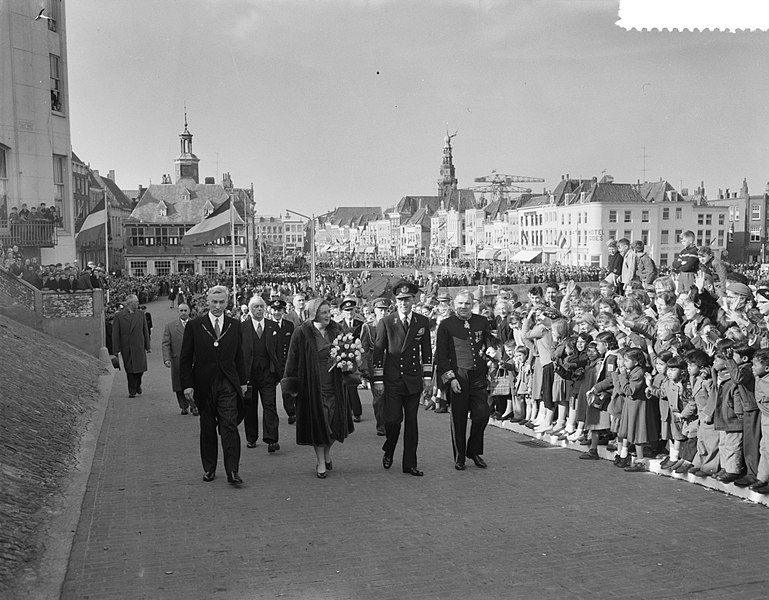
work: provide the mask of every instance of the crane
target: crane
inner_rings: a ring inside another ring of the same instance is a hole
[[[532,191],[530,187],[525,187],[515,184],[524,183],[544,182],[544,178],[509,175],[498,173],[492,170],[492,174],[474,179],[475,183],[482,183],[486,185],[472,186],[469,188],[480,193],[491,192],[493,200],[500,200],[507,197],[512,193],[529,193]]]

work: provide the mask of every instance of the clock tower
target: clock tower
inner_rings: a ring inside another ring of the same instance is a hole
[[[440,170],[441,177],[437,180],[437,195],[444,198],[451,198],[451,191],[457,189],[457,180],[455,176],[455,169],[453,164],[451,139],[457,135],[456,132],[450,136],[447,131],[444,141],[444,145],[442,163]]]
[[[174,160],[175,168],[175,179],[177,183],[184,179],[189,179],[199,184],[199,158],[192,153],[192,135],[188,129],[186,110],[184,116],[184,130],[180,137],[181,154]]]

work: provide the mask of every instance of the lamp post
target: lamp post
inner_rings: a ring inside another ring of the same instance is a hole
[[[286,209],[286,214],[293,214],[300,217],[305,218],[310,220],[311,226],[310,230],[311,240],[311,286],[315,292],[316,288],[316,259],[315,236],[314,212],[311,217],[298,212]]]

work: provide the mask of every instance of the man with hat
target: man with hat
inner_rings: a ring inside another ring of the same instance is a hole
[[[352,333],[355,339],[360,339],[361,331],[364,321],[355,315],[355,309],[357,306],[357,298],[347,296],[341,303],[340,308],[342,314],[342,318],[339,322],[342,334]],[[362,407],[356,383],[346,386],[353,415],[353,422],[361,422]]]
[[[283,300],[278,298],[272,301],[270,305],[273,321],[277,324],[278,338],[278,356],[284,366],[285,365],[290,344],[291,337],[294,331],[294,324],[286,318],[287,303]],[[282,391],[283,405],[288,417],[288,424],[294,424],[296,420],[295,411],[295,396],[287,394]]]
[[[495,340],[491,333],[489,319],[472,313],[473,295],[470,290],[461,290],[454,298],[455,314],[443,320],[438,327],[436,343],[436,363],[437,375],[449,395],[452,425],[451,429],[454,451],[455,469],[465,470],[465,459],[469,458],[480,468],[486,468],[487,464],[482,457],[484,432],[490,417],[487,389],[487,375],[488,371],[486,352],[494,346]],[[469,438],[465,437],[469,411],[471,423]]]
[[[384,393],[384,415],[386,438],[383,448],[384,454],[382,462],[385,470],[391,467],[401,428],[401,422],[404,422],[404,446],[402,462],[402,472],[416,476],[422,476],[423,472],[417,468],[418,422],[417,417],[420,398],[424,389],[431,384],[432,364],[432,352],[429,319],[413,311],[414,299],[420,289],[413,283],[403,280],[394,286],[397,310],[381,319],[377,326],[377,336],[374,352],[374,389]]]
[[[361,344],[363,349],[364,365],[365,373],[369,380],[373,380],[374,366],[374,351],[377,335],[377,328],[379,323],[389,312],[391,305],[390,299],[384,297],[380,297],[373,301],[373,309],[374,317],[373,321],[364,323],[361,332]],[[377,435],[382,436],[386,435],[384,416],[383,386],[372,386],[373,406],[373,410],[375,418]]]

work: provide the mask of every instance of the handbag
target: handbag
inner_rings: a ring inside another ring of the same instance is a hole
[[[509,378],[503,369],[499,368],[496,375],[492,380],[492,383],[490,393],[491,396],[503,396],[510,395],[511,391],[511,387]]]
[[[592,407],[601,411],[605,411],[607,409],[608,405],[611,400],[611,394],[608,392],[600,392],[600,393],[591,395],[588,400],[588,404]]]

